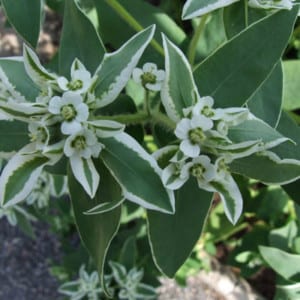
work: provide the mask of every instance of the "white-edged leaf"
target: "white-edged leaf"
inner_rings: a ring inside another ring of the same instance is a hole
[[[85,212],[83,213],[86,215],[92,215],[104,213],[110,211],[119,206],[125,201],[125,198],[121,198],[121,199],[115,201],[107,202],[102,203],[92,208]]]
[[[180,49],[163,35],[163,42],[165,53],[165,79],[162,86],[161,92],[161,96],[162,102],[168,115],[173,121],[178,122],[183,116],[183,109],[195,104],[199,97],[198,91],[194,81],[192,71],[189,63],[184,55]]]
[[[228,6],[233,3],[238,1],[240,0],[187,0],[183,8],[182,15],[182,19],[185,20],[195,18],[211,12],[217,9]]]
[[[210,183],[219,194],[221,198],[224,208],[225,213],[227,217],[231,223],[236,224],[242,212],[243,206],[243,200],[238,186],[231,175],[229,173],[225,176],[224,180],[210,182]]]
[[[100,178],[100,177],[97,171],[91,158],[87,159],[77,156],[73,156],[71,157],[70,158],[70,163],[73,174],[76,179],[82,186],[88,195],[93,199],[95,195],[99,184]]]
[[[23,49],[24,65],[27,73],[34,82],[39,86],[43,86],[47,84],[47,82],[56,80],[57,76],[56,75],[49,72],[42,66],[38,57],[31,48],[24,44]]]
[[[136,66],[145,49],[151,40],[154,34],[155,26],[153,25],[136,34],[119,49],[112,53],[105,54],[102,62],[96,72],[98,79],[96,83],[95,93],[99,100],[97,104],[100,108],[114,101],[125,86],[130,78],[133,70]]]
[[[34,151],[34,144],[29,144],[24,147],[17,153],[11,158],[3,170],[0,179],[0,197],[1,205],[5,207],[11,206],[25,199],[29,195],[35,184],[44,166],[50,162],[49,158],[43,156],[39,153],[35,153],[27,154]]]
[[[95,127],[97,135],[102,138],[111,137],[125,130],[125,125],[122,124],[114,121],[108,120],[95,120],[93,121],[89,121],[88,124],[93,126],[94,127]]]
[[[156,210],[166,213],[174,213],[174,196],[173,192],[165,189],[161,180],[161,170],[158,166],[154,158],[149,154],[129,135],[125,133],[121,133],[111,138],[101,139],[101,141],[105,146],[101,153],[102,158],[104,163],[121,186],[123,190],[124,197],[129,200],[143,206],[144,208]]]

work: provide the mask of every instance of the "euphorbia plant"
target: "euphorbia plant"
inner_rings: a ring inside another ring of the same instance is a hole
[[[43,67],[31,46],[24,44],[22,57],[0,59],[1,94],[0,107],[1,151],[17,151],[3,169],[0,179],[0,193],[1,205],[5,209],[16,205],[28,196],[43,169],[49,172],[68,176],[69,189],[78,230],[100,273],[100,280],[105,291],[104,276],[105,257],[112,239],[117,233],[121,216],[121,210],[129,200],[147,210],[148,235],[154,262],[162,273],[172,277],[188,256],[201,233],[214,193],[220,196],[227,218],[234,224],[238,221],[243,209],[243,198],[234,176],[238,174],[257,179],[268,184],[285,184],[300,178],[299,148],[286,132],[299,129],[281,112],[282,84],[281,56],[287,44],[298,13],[298,6],[286,5],[279,6],[263,3],[260,8],[283,8],[282,11],[257,12],[242,1],[212,1],[208,6],[200,1],[187,1],[183,9],[183,18],[189,19],[228,5],[223,11],[224,25],[228,40],[200,63],[194,66],[197,44],[208,16],[202,17],[190,45],[188,59],[171,33],[162,33],[162,46],[158,43],[155,25],[136,20],[124,1],[111,1],[95,2],[95,8],[111,9],[134,28],[141,30],[120,46],[108,53],[93,24],[75,0],[65,0],[62,37],[58,54],[59,66],[55,72]],[[32,47],[38,38],[19,26],[21,21],[14,18],[19,6],[11,7],[7,1],[2,1],[11,22]],[[153,137],[156,150],[152,155],[143,144],[145,135]],[[143,90],[144,104],[136,106],[135,92],[130,86],[135,81],[136,90]],[[35,16],[40,18],[40,1],[34,1]],[[170,18],[166,17],[156,25],[161,29]],[[276,95],[269,93],[274,84],[279,91]],[[257,7],[259,2],[249,1],[249,5]],[[268,33],[276,30],[276,39]],[[155,20],[151,9],[148,18]],[[7,139],[12,134],[21,138]],[[103,17],[99,9],[99,21]],[[138,131],[131,130],[134,125]]]

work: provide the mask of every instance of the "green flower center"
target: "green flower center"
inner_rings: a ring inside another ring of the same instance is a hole
[[[75,118],[77,113],[73,105],[71,104],[67,105],[62,106],[61,110],[61,114],[64,120],[67,121],[71,121]]]
[[[193,144],[199,144],[204,141],[206,137],[201,128],[196,128],[191,130],[190,130],[188,134],[190,142]]]
[[[201,112],[204,116],[209,117],[209,118],[214,116],[214,113],[212,109],[208,106],[204,106]]]
[[[35,133],[30,133],[29,135],[31,143],[32,142],[38,141],[37,142],[45,143],[47,139],[47,132],[45,128],[43,127],[38,127]]]
[[[74,91],[75,90],[81,89],[83,86],[83,82],[80,80],[75,80],[73,81],[68,83],[67,86],[70,90]]]
[[[144,85],[144,86],[149,83],[151,84],[155,84],[156,82],[156,77],[153,73],[147,72],[142,75],[141,76],[142,81],[142,85]]]
[[[189,171],[190,171],[190,174],[195,177],[199,179],[203,178],[203,173],[204,173],[206,169],[200,164],[196,164],[192,166]]]
[[[86,147],[86,138],[83,136],[78,136],[72,141],[71,146],[73,148],[74,148],[79,151],[84,150]]]

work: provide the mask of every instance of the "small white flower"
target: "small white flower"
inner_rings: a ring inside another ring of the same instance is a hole
[[[287,0],[249,0],[248,4],[250,7],[264,9],[284,9],[291,10],[293,6],[293,1]]]
[[[180,188],[187,181],[189,177],[189,174],[182,173],[181,171],[183,164],[181,163],[170,163],[162,172],[162,181],[165,187],[171,190],[176,190]]]
[[[178,138],[182,140],[180,144],[180,150],[187,156],[192,158],[196,157],[200,154],[201,144],[205,141],[206,137],[205,132],[209,130],[213,127],[213,121],[208,118],[201,115],[193,116],[192,119],[184,118],[178,123],[175,130],[175,134]]]
[[[71,67],[71,79],[70,81],[64,77],[58,77],[57,79],[57,83],[61,90],[66,91],[73,91],[74,93],[81,94],[86,92],[91,86],[93,82],[93,79],[89,71],[87,71],[83,64],[78,60],[76,59],[73,63]]]
[[[72,157],[76,156],[78,157],[82,157],[86,159],[93,157],[98,157],[100,152],[102,148],[102,146],[98,141],[96,135],[91,131],[87,129],[82,129],[82,130],[74,134],[69,136],[66,140],[64,148],[64,152],[67,157]]]
[[[62,97],[54,96],[50,101],[48,111],[55,115],[60,115],[63,121],[61,125],[61,130],[63,134],[73,134],[82,129],[82,124],[80,123],[87,121],[89,114],[89,109],[87,105],[83,102],[83,98],[78,94],[71,92],[65,92]]]
[[[36,143],[36,147],[38,150],[42,150],[44,147],[48,145],[49,139],[49,132],[46,126],[41,122],[35,122],[37,123],[31,122],[33,123],[29,123],[28,127],[29,133],[30,131],[29,135],[31,142],[35,142]]]
[[[158,91],[161,89],[162,83],[165,77],[165,71],[163,70],[158,70],[156,64],[152,63],[147,63],[145,64],[144,64],[142,69],[138,68],[134,68],[132,75],[134,81],[141,84],[146,88],[153,91]]]
[[[187,177],[190,175],[196,177],[199,187],[206,190],[211,191],[213,191],[213,189],[209,184],[209,182],[213,180],[216,176],[216,172],[215,167],[211,162],[209,157],[205,155],[199,155],[201,156],[195,158],[190,162],[189,162],[182,167],[181,174],[182,177]]]

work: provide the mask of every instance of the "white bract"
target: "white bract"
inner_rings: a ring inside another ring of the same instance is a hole
[[[293,6],[293,1],[289,0],[249,0],[248,4],[250,7],[262,9],[284,9],[291,10]]]
[[[49,103],[49,109],[48,107],[49,112],[55,115],[59,115],[62,119],[61,130],[63,134],[73,134],[77,132],[82,129],[82,123],[88,120],[89,113],[89,109],[87,105],[83,102],[83,98],[80,95],[73,92],[65,92],[62,97],[56,96],[51,99]]]
[[[163,70],[158,70],[156,64],[152,63],[148,63],[144,64],[142,69],[138,68],[134,68],[132,75],[134,81],[138,83],[142,84],[143,87],[153,91],[160,91],[162,84],[163,81],[165,77],[165,71]]]

